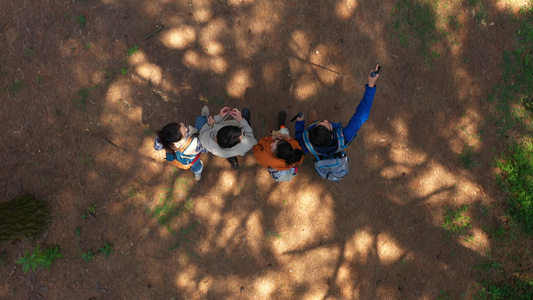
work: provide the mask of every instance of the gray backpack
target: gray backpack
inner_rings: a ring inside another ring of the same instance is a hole
[[[336,130],[338,141],[338,147],[336,152],[333,156],[327,157],[318,155],[310,142],[308,130],[305,131],[303,135],[304,142],[306,146],[309,150],[315,157],[314,162],[315,169],[319,175],[323,178],[336,182],[340,181],[344,177],[348,174],[349,170],[349,159],[346,154],[343,150],[346,146],[344,136],[342,133],[342,129],[339,125]]]

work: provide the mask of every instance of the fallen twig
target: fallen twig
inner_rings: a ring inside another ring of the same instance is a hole
[[[125,153],[125,151],[119,147],[118,146],[107,139],[105,138],[103,138],[102,141],[103,141],[109,145],[114,147],[121,151],[121,152]]]
[[[161,32],[164,28],[164,24],[160,24],[156,26],[158,27],[157,28],[156,30],[145,37],[144,40],[147,40]]]
[[[231,9],[231,7],[227,1],[224,1],[218,0],[216,1],[227,6]]]
[[[328,68],[314,63],[298,57],[291,55],[289,55],[289,56],[301,61],[312,65],[323,69],[334,73],[340,75],[340,76],[344,76],[343,74],[336,71],[332,70]]]

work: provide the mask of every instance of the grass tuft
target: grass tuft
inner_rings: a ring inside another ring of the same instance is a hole
[[[459,155],[459,159],[463,166],[467,169],[478,166],[479,154],[474,151],[472,146],[464,145],[462,152]]]
[[[466,231],[472,227],[470,223],[470,217],[463,215],[468,209],[468,205],[465,205],[458,208],[445,207],[445,211],[443,215],[443,224],[442,226],[445,231],[445,236],[448,237],[456,236],[459,237],[465,235]]]
[[[26,274],[30,269],[35,273],[36,268],[43,268],[50,269],[51,266],[57,259],[62,257],[62,255],[59,251],[59,246],[52,248],[46,248],[42,250],[39,249],[39,244],[34,249],[29,251],[25,249],[25,254],[16,261],[15,263],[22,265],[23,270]]]

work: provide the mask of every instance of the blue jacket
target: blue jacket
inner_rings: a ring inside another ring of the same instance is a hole
[[[369,87],[366,85],[364,96],[357,107],[347,126],[342,129],[346,144],[350,143],[357,134],[358,131],[364,123],[369,117],[370,112],[377,86]],[[299,143],[302,148],[304,153],[308,153],[309,151],[304,142],[303,138],[303,134],[305,130],[305,121],[296,121],[295,126],[295,138]],[[335,136],[335,143],[328,147],[314,147],[318,155],[324,155],[328,156],[332,150],[337,148],[337,140]],[[331,123],[333,127],[333,132],[335,132],[340,123]],[[308,127],[311,128],[317,124],[313,124]]]

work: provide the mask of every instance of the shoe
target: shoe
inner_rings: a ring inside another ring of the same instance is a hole
[[[247,121],[250,126],[251,126],[250,117],[250,110],[246,108],[244,108],[241,113],[242,113],[242,117]]]
[[[209,109],[205,104],[202,108],[201,113],[202,117],[203,116],[209,117]]]
[[[309,113],[309,119],[310,123],[314,123],[314,122],[318,121],[318,115],[316,111],[317,110],[312,109]]]
[[[193,172],[195,180],[196,182],[197,180],[197,182],[201,180],[201,174],[203,170],[204,165],[201,159],[200,161],[201,167],[198,171],[197,169],[197,173],[195,173]]]
[[[226,159],[228,160],[228,161],[234,170],[238,170],[239,169],[239,165],[238,162],[237,157],[231,157]]]
[[[278,113],[278,127],[280,128],[285,125],[285,123],[287,115],[286,111],[282,110]]]

